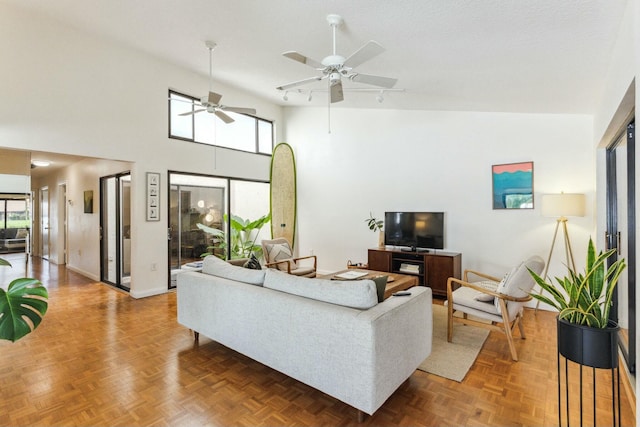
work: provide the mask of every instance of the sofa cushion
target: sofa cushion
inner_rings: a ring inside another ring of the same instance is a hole
[[[213,275],[219,277],[225,278],[238,281],[249,284],[262,286],[265,275],[265,270],[259,270],[247,269],[240,266],[233,265],[213,255],[209,255],[204,259],[202,273]]]
[[[312,278],[301,277],[284,273],[274,269],[267,269],[264,281],[264,287],[308,298],[343,306],[360,309],[368,309],[378,304],[378,300],[376,286],[372,280],[340,281]]]
[[[291,260],[291,269],[295,269],[298,268],[297,264],[292,260],[293,256],[293,253],[288,243],[284,243],[280,244],[265,244],[268,253],[266,257],[270,262],[275,262],[287,260]],[[279,270],[288,271],[287,263],[281,263],[276,266]]]

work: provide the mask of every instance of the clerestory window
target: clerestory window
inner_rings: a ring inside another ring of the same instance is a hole
[[[169,90],[169,138],[184,140],[260,154],[271,154],[273,149],[273,122],[261,118],[248,115],[224,111],[227,115],[235,120],[231,123],[225,123],[214,114],[203,111],[195,114],[180,115],[186,113],[193,112],[202,108],[198,103],[199,99],[194,97]]]

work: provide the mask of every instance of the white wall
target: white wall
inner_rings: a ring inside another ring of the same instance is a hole
[[[208,79],[142,53],[61,25],[34,13],[27,13],[16,7],[0,3],[0,51],[3,55],[0,79],[4,84],[0,105],[0,147],[56,152],[132,162],[132,272],[131,295],[137,297],[163,292],[167,289],[166,191],[168,170],[267,180],[269,176],[269,157],[174,140],[167,138],[168,118],[168,88],[199,96],[208,90]],[[254,106],[260,116],[279,123],[282,118],[281,108],[236,89],[213,83],[228,104]],[[161,172],[161,222],[145,222],[145,178],[148,171]],[[87,271],[91,277],[99,275],[93,260]],[[84,182],[81,187],[98,186],[94,176],[93,183]],[[96,254],[83,253],[84,257],[96,258]],[[157,271],[151,271],[150,264],[157,264]],[[90,251],[95,251],[98,245],[91,245]]]
[[[344,268],[347,261],[367,262],[367,249],[377,246],[377,235],[368,230],[364,221],[371,212],[380,219],[386,210],[445,211],[445,250],[461,252],[463,268],[476,269],[500,276],[532,253],[547,258],[556,220],[540,216],[539,202],[542,193],[577,192],[587,194],[587,217],[569,219],[569,230],[577,262],[584,259],[589,235],[594,230],[593,207],[595,184],[595,161],[591,147],[593,122],[590,116],[421,111],[369,110],[332,110],[332,134],[327,133],[326,110],[313,108],[286,108],[285,140],[295,148],[298,177],[298,252],[303,255],[313,250],[318,256],[319,269],[326,271]],[[536,208],[532,210],[492,210],[492,164],[534,161],[534,193]],[[559,241],[549,274],[561,274],[564,260],[562,243]]]

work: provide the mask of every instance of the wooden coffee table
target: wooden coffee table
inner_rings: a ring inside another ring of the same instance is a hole
[[[366,275],[354,280],[371,279],[378,276],[388,276],[384,297],[385,299],[392,295],[393,293],[405,290],[418,285],[418,279],[416,276],[393,273],[362,269],[346,269],[331,274],[318,276],[319,278],[328,279],[345,280],[343,279],[333,277],[342,273],[358,271],[367,273]]]

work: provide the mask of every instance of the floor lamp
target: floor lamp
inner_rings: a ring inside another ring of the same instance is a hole
[[[571,194],[561,193],[559,194],[546,194],[542,196],[542,215],[546,217],[557,217],[556,225],[550,249],[542,278],[547,281],[548,271],[558,234],[558,230],[562,229],[565,251],[566,263],[567,267],[575,271],[575,263],[572,250],[567,227],[568,220],[567,216],[585,216],[585,194]],[[536,311],[540,302],[537,301],[536,306]]]

